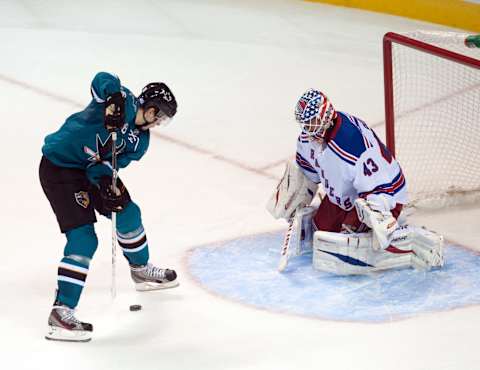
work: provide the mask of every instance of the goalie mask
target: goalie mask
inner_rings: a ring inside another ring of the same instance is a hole
[[[333,106],[327,97],[320,91],[313,89],[308,89],[300,98],[295,109],[295,117],[301,128],[303,133],[310,137],[323,139],[328,129],[334,125],[334,119],[338,116]]]

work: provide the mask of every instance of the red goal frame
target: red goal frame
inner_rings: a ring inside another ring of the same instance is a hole
[[[384,90],[385,114],[386,136],[386,144],[391,153],[395,156],[395,128],[394,105],[393,82],[393,74],[392,43],[396,43],[408,47],[465,65],[473,68],[480,69],[480,60],[448,50],[420,41],[411,38],[403,35],[392,32],[387,32],[383,38],[383,51],[384,73]]]

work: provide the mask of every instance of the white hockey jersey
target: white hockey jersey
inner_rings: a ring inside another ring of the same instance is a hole
[[[302,135],[298,138],[296,159],[297,163],[307,177],[316,183],[321,183],[330,201],[344,210],[349,211],[354,207],[354,202],[358,197],[369,198],[381,195],[388,201],[389,208],[393,209],[397,203],[405,205],[408,201],[406,182],[399,164],[376,135],[362,120],[342,112],[338,112],[338,121],[323,144]]]

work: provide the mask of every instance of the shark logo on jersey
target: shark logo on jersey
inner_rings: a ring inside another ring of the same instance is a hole
[[[90,204],[90,200],[88,192],[83,191],[79,191],[81,192],[74,193],[76,202],[82,207],[86,209],[89,205]]]
[[[111,155],[112,149],[112,144],[111,133],[107,139],[103,142],[99,134],[96,134],[96,151],[95,151],[87,146],[84,146],[84,152],[89,155],[88,161],[95,163],[100,162],[104,160]],[[121,153],[126,147],[126,141],[122,138],[119,144],[116,145],[116,149],[117,155]]]

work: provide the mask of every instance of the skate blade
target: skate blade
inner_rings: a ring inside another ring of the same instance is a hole
[[[91,332],[87,331],[73,330],[69,330],[62,328],[54,326],[49,326],[48,332],[44,339],[55,341],[72,342],[88,342],[92,339],[91,336]]]
[[[150,291],[167,289],[177,287],[180,283],[176,280],[172,281],[163,283],[148,282],[136,283],[134,288],[138,291]]]

